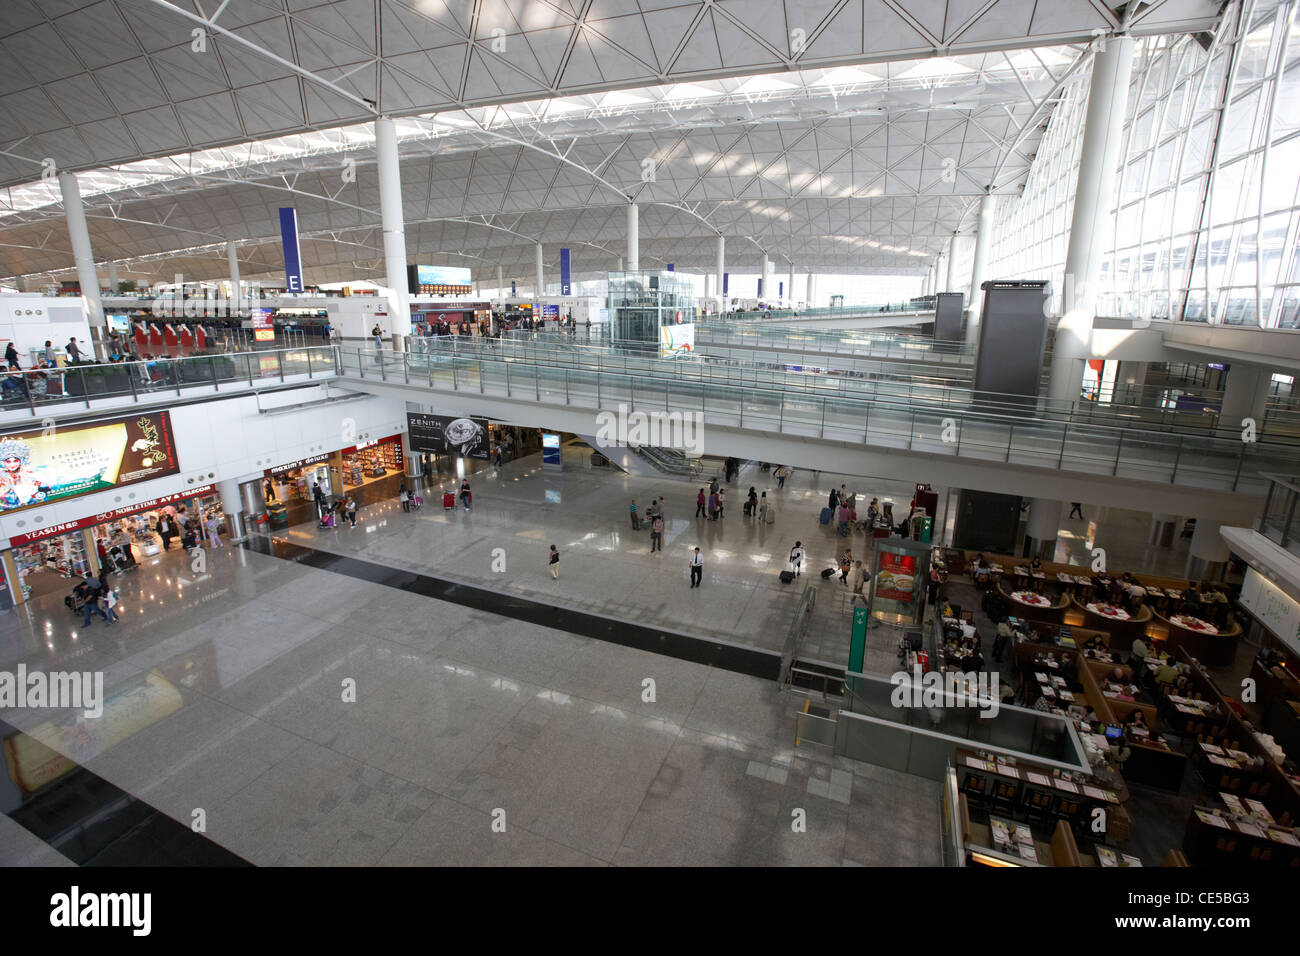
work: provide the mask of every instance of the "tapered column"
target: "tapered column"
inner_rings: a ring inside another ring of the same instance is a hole
[[[381,221],[385,258],[386,284],[389,289],[389,319],[392,335],[404,338],[410,334],[409,292],[406,271],[407,264],[400,175],[399,155],[394,121],[387,117],[379,117],[375,122],[375,128]]]
[[[959,237],[955,232],[949,242],[948,261],[946,281],[944,291],[951,292],[958,291],[957,266],[957,257]]]
[[[627,271],[634,272],[639,270],[639,217],[638,208],[635,203],[629,203],[627,207],[627,241],[628,245],[627,260]]]
[[[58,175],[67,226],[80,288],[89,324],[92,328],[105,326],[105,320],[97,272],[94,264],[91,244],[77,178],[73,172],[62,171]],[[98,341],[98,336],[92,330],[92,340]]]
[[[242,299],[240,287],[240,274],[237,256],[237,247],[233,241],[227,241],[226,246],[231,287],[231,299],[230,308],[232,312],[236,314],[240,311]]]
[[[990,248],[991,250],[995,200],[991,193],[986,193],[980,200],[975,248],[973,255],[971,284],[967,302],[965,342],[974,347],[978,341],[978,330],[982,307],[983,295],[980,287],[986,279],[986,271]]]
[[[1062,290],[1062,314],[1053,343],[1053,357],[1048,389],[1051,399],[1071,402],[1079,400],[1086,359],[1090,356],[1092,328],[1103,252],[1109,246],[1115,225],[1110,209],[1114,198],[1114,184],[1122,143],[1122,130],[1132,73],[1134,42],[1129,36],[1107,37],[1094,57],[1065,266],[1065,286]]]
[[[542,243],[537,243],[535,247],[536,287],[537,291],[536,294],[538,298],[543,297],[546,293],[544,281],[544,268],[543,247]]]
[[[726,312],[725,299],[722,291],[723,283],[723,276],[725,269],[725,237],[721,235],[717,236],[716,249],[715,291],[719,306],[719,313]]]

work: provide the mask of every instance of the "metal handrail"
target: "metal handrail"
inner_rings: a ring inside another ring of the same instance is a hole
[[[794,408],[788,390],[652,378],[646,388],[645,376],[560,366],[530,366],[495,356],[422,355],[354,351],[345,357],[344,374],[365,374],[366,359],[404,369],[411,362],[426,368],[431,387],[458,391],[463,387],[486,395],[488,376],[493,376],[490,393],[510,397],[520,388],[534,401],[542,402],[542,390],[566,395],[565,404],[588,406],[592,395],[571,389],[574,382],[612,402],[627,393],[629,405],[672,413],[707,412],[716,423],[734,422],[738,427],[925,452],[1095,474],[1130,475],[1145,481],[1192,482],[1204,487],[1237,489],[1247,480],[1253,489],[1257,470],[1287,468],[1296,459],[1300,444],[1261,441],[1249,444],[1231,439],[1036,417],[1030,414],[1004,414],[984,407],[919,409],[915,403],[895,403],[809,394],[797,395]],[[939,435],[950,426],[960,440],[959,450]],[[1109,457],[1121,434],[1129,456]],[[504,382],[504,370],[514,364],[514,387]],[[1107,464],[1103,473],[1091,464],[1099,460]],[[1176,458],[1172,470],[1160,455]],[[915,426],[897,425],[915,417]]]
[[[1112,405],[1106,406],[984,391],[977,392],[962,383],[898,377],[899,385],[891,384],[889,374],[875,377],[823,377],[762,367],[754,363],[713,362],[704,357],[668,362],[655,358],[642,358],[627,350],[565,343],[561,349],[545,339],[525,341],[516,339],[496,346],[489,340],[447,336],[444,342],[432,341],[428,351],[416,354],[423,359],[451,353],[491,360],[527,360],[530,365],[559,370],[574,370],[577,359],[587,360],[581,371],[634,373],[640,378],[722,386],[727,385],[759,390],[776,388],[787,394],[794,391],[821,398],[831,391],[837,399],[866,401],[880,405],[900,404],[910,410],[923,409],[949,414],[955,406],[979,405],[980,410],[1013,415],[1018,423],[1025,423],[1024,411],[1034,409],[1033,424],[1070,423],[1130,431],[1141,430],[1161,435],[1197,435],[1208,438],[1224,437],[1218,429],[1200,422],[1178,422],[1177,413],[1161,410],[1160,418],[1152,420],[1150,407]]]

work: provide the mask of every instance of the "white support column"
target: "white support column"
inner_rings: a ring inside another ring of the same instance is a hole
[[[240,286],[240,274],[237,256],[237,247],[233,241],[227,241],[226,248],[232,292],[230,306],[232,313],[237,314],[242,307],[242,298]]]
[[[921,289],[921,296],[925,296],[929,294],[930,281],[932,273],[932,269],[926,271],[926,273],[923,278]]]
[[[1128,36],[1109,37],[1094,56],[1065,269],[1061,317],[1053,343],[1053,356],[1048,393],[1053,400],[1078,401],[1090,345],[1103,251],[1109,247],[1115,224],[1110,213],[1122,140],[1122,130],[1132,73],[1134,41]]]
[[[793,310],[795,304],[794,281],[794,266],[792,261],[790,261],[786,286],[787,306]]]
[[[715,283],[716,295],[719,305],[719,313],[726,312],[726,304],[723,292],[723,277],[725,269],[725,237],[719,234],[716,245],[716,268]]]
[[[978,330],[983,300],[981,285],[986,279],[986,272],[989,254],[991,248],[994,219],[994,196],[987,192],[980,200],[976,240],[973,256],[971,284],[967,302],[965,343],[973,347],[978,343]]]
[[[1220,534],[1221,523],[1211,517],[1197,516],[1184,577],[1194,582],[1202,580],[1220,580],[1230,553]]]
[[[544,270],[543,244],[539,242],[535,247],[536,285],[536,295],[539,299],[545,295]]]
[[[763,260],[763,280],[762,284],[764,300],[771,304],[776,301],[776,291],[773,287],[774,264],[764,251]]]
[[[955,232],[949,242],[947,271],[945,291],[950,292],[958,291],[957,265],[959,236]]]
[[[67,226],[82,297],[92,332],[92,341],[96,343],[97,352],[102,350],[96,337],[104,334],[105,319],[100,292],[98,275],[95,267],[85,215],[76,174],[62,170],[58,175]]]
[[[506,293],[504,291],[504,280],[503,267],[500,265],[497,266],[497,297],[504,301],[506,297]]]
[[[932,293],[936,294],[946,290],[945,285],[947,274],[947,265],[948,259],[945,251],[937,257],[934,264],[934,280],[932,286]]]
[[[806,275],[806,289],[805,302],[806,308],[814,308],[814,277],[811,271]]]
[[[1039,556],[1048,561],[1054,561],[1062,507],[1062,502],[1045,498],[1035,498],[1031,501],[1025,536],[1029,539],[1027,557]]]
[[[119,290],[120,280],[116,261],[108,261],[108,286],[110,295],[117,295]]]
[[[627,208],[627,241],[628,245],[627,258],[627,271],[639,271],[639,214],[637,204],[630,202]]]
[[[617,272],[624,272],[624,257],[618,257],[617,262]]]
[[[389,289],[389,321],[392,334],[403,337],[395,342],[403,342],[411,331],[408,288],[406,274],[407,265],[400,174],[399,155],[394,122],[390,118],[381,116],[375,120],[375,129],[383,243],[385,256],[386,284]]]
[[[1242,432],[1244,419],[1253,418],[1257,431],[1262,424],[1272,379],[1272,370],[1241,363],[1233,363],[1228,370],[1225,383],[1219,418],[1219,430],[1228,435]]]

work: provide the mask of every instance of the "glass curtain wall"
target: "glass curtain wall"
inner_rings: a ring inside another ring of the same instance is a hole
[[[1228,5],[1216,35],[1148,37],[1137,42],[1113,207],[1115,229],[1108,237],[1097,307],[1098,315],[1300,328],[1300,56],[1294,0],[1245,0]],[[996,278],[1048,278],[1061,290],[1088,85],[1082,81],[1065,90],[1038,151],[1038,158],[1020,198],[1000,202],[992,270]]]

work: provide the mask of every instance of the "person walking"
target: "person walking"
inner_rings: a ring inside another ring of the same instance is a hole
[[[81,352],[75,337],[71,337],[65,349],[71,362],[74,364],[81,362]]]
[[[748,492],[746,503],[744,507],[744,514],[750,517],[755,517],[757,511],[758,495],[755,487],[751,486]]]
[[[708,498],[708,519],[716,521],[717,519],[717,503],[718,497],[716,492],[711,492]]]
[[[20,370],[19,357],[16,347],[11,340],[7,346],[5,352],[5,359],[9,369],[16,370]]]
[[[117,623],[120,619],[115,609],[119,602],[118,596],[115,590],[111,587],[105,586],[104,591],[104,602],[106,611],[105,616],[107,624]]]
[[[699,547],[695,547],[690,560],[690,566],[691,588],[699,587],[701,583],[702,573],[702,556]]]
[[[1084,521],[1084,516],[1081,509],[1081,503],[1077,502],[1072,502],[1072,508],[1068,518],[1073,518],[1077,512],[1079,519]]]
[[[170,541],[174,534],[174,528],[168,514],[165,511],[160,513],[157,525],[157,531],[161,540],[163,552],[168,550]]]
[[[556,545],[551,544],[548,563],[550,572],[553,579],[558,579],[559,565],[560,556]]]
[[[711,495],[716,495],[719,487],[719,483],[716,476],[710,479],[709,490]]]
[[[651,553],[658,551],[662,552],[662,542],[664,526],[664,522],[662,516],[656,514],[651,523]]]
[[[851,603],[859,598],[863,600],[864,604],[868,602],[863,589],[867,579],[868,578],[860,560],[855,562],[853,568],[848,577],[848,584],[851,594]]]
[[[802,565],[805,554],[801,541],[797,540],[790,553],[789,560],[796,577],[801,574]]]
[[[53,368],[57,367],[57,353],[50,340],[46,340],[44,347],[44,357],[45,361],[49,367]]]
[[[760,524],[767,524],[769,520],[769,505],[765,490],[760,496],[758,503],[758,516]]]
[[[786,480],[789,475],[789,470],[785,465],[780,465],[775,473],[778,483],[778,489],[784,489]]]
[[[356,523],[357,509],[357,503],[352,495],[348,495],[345,506],[346,511],[346,515],[350,523],[350,527],[355,527]]]
[[[276,496],[274,484],[270,477],[266,477],[264,484],[264,501],[269,502],[276,500]]]
[[[853,560],[851,550],[846,548],[840,562],[841,576],[840,578],[842,585],[847,585],[847,580],[852,570],[853,564]]]
[[[214,549],[223,547],[219,535],[220,523],[216,514],[214,513],[208,517],[205,526],[207,531],[210,547]]]
[[[409,513],[410,507],[410,495],[404,482],[399,489],[399,498],[403,511]]]
[[[98,580],[92,577],[83,582],[76,590],[80,591],[84,599],[83,608],[84,614],[83,627],[89,628],[92,613],[97,613],[104,618],[106,625],[109,623],[108,616],[99,606],[99,585]],[[91,581],[95,582],[92,586]]]
[[[500,443],[497,443],[494,447],[494,459],[495,467],[499,468],[502,466],[503,458],[503,452]]]
[[[828,503],[828,508],[834,513],[839,502],[839,494],[837,489],[832,488],[829,494]]]
[[[717,496],[717,518],[721,520],[724,516],[725,508],[725,488],[719,488]]]
[[[312,491],[313,499],[320,514],[324,515],[324,494],[323,489],[319,481],[314,481]]]
[[[660,517],[666,522],[666,508],[664,499],[661,495],[657,500],[657,511]]]
[[[466,478],[462,483],[459,494],[465,510],[471,510],[472,494],[468,480]]]
[[[632,498],[630,506],[630,516],[632,528],[633,531],[640,531],[640,523],[637,506],[635,499]]]
[[[697,497],[697,504],[696,517],[708,517],[707,508],[707,500],[704,488],[700,488]]]

